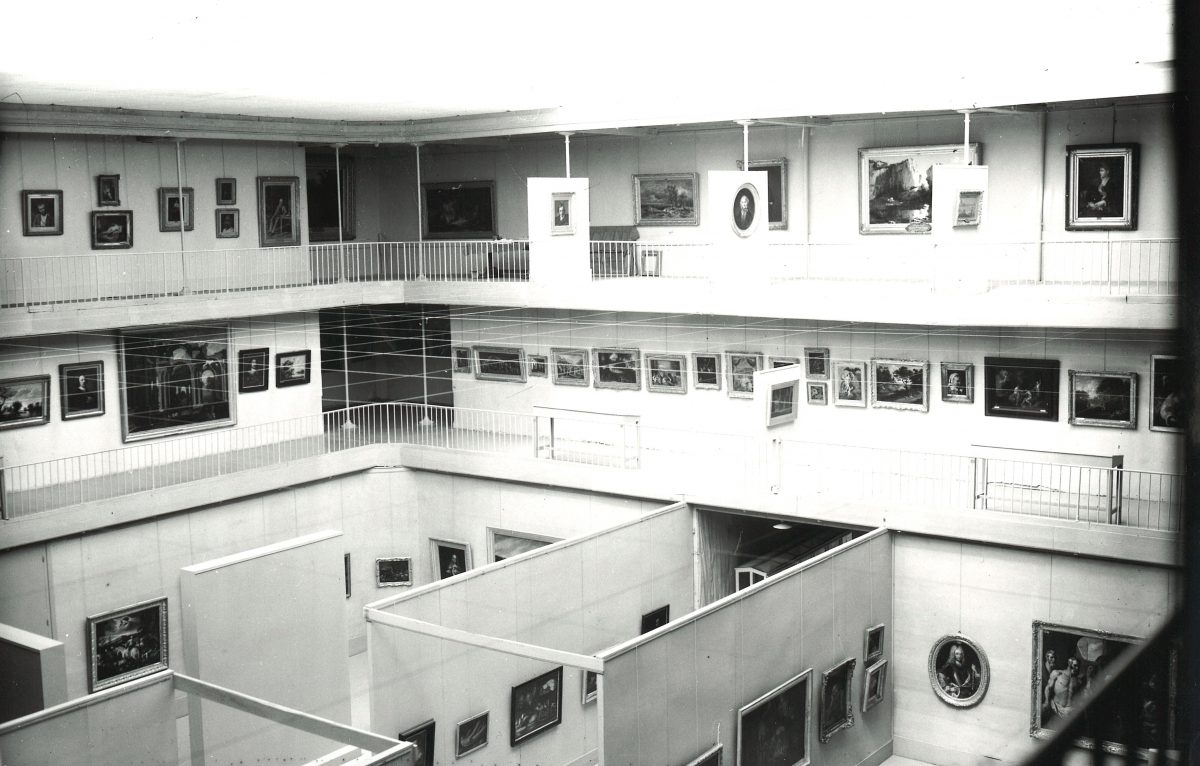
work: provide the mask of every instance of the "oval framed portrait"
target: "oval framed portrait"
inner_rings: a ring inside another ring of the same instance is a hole
[[[990,678],[988,661],[985,653],[973,640],[959,634],[942,636],[933,646],[929,654],[928,665],[929,678],[933,690],[944,703],[957,707],[970,707],[979,703],[986,693]]]
[[[757,215],[760,205],[760,195],[756,186],[752,183],[747,182],[740,185],[734,194],[731,215],[731,225],[734,232],[742,237],[749,237],[758,228],[758,219]]]

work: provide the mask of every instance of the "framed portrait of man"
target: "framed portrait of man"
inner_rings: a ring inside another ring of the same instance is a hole
[[[21,194],[23,215],[22,219],[24,236],[63,235],[62,209],[63,205],[63,192],[59,190],[23,190]]]

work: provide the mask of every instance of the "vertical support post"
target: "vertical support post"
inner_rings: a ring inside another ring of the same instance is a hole
[[[963,152],[962,165],[970,165],[970,154],[969,150],[970,138],[970,130],[971,110],[963,110],[964,121]]]
[[[424,427],[428,427],[433,425],[433,421],[429,418],[428,401],[428,375],[427,352],[426,323],[426,318],[424,306],[422,306],[420,318],[421,342],[422,384],[423,392],[422,396],[423,410],[423,416],[418,425]]]
[[[561,132],[561,134],[564,138],[565,166],[565,177],[570,179],[571,175],[570,142],[570,136],[574,133],[567,131]]]
[[[185,248],[185,240],[184,235],[187,213],[186,201],[183,194],[182,179],[182,163],[181,150],[183,139],[175,139],[177,174],[177,190],[179,205],[179,235],[181,259],[181,277],[182,281],[181,294],[188,294],[187,266]]]
[[[425,279],[425,247],[423,239],[424,217],[422,206],[423,201],[421,185],[421,173],[420,150],[422,143],[414,144],[416,163],[416,187],[418,220],[417,225],[418,247],[418,279]]]
[[[338,232],[339,281],[344,282],[346,278],[345,269],[345,257],[343,245],[343,235],[342,196],[340,162],[340,149],[344,144],[334,144],[335,152],[335,179],[337,214]]]
[[[344,401],[343,422],[341,426],[342,430],[351,430],[356,427],[350,417],[349,377],[348,356],[348,336],[346,320],[346,309],[342,306],[341,313],[342,347],[342,362]]]
[[[742,125],[743,153],[742,168],[745,172],[749,170],[749,128],[753,121],[751,120],[741,120],[737,122]]]

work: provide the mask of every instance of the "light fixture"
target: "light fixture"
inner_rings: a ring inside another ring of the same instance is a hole
[[[783,531],[788,530],[792,528],[792,524],[785,521],[779,521],[773,525],[774,529]]]

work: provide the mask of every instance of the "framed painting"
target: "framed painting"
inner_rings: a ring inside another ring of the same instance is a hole
[[[572,215],[573,193],[553,193],[552,198],[552,212],[551,235],[565,235],[572,234],[574,230]]]
[[[964,148],[962,144],[860,149],[860,234],[894,233],[928,233],[931,229],[933,167],[938,164],[963,164]],[[981,148],[977,142],[967,146],[968,164],[980,164]]]
[[[884,650],[884,641],[886,628],[884,624],[880,624],[866,629],[864,636],[864,666],[871,664],[882,658]]]
[[[0,380],[0,430],[48,423],[50,418],[50,379],[47,375]]]
[[[985,384],[984,393],[985,415],[992,416],[1057,421],[1059,417],[1059,394],[1060,364],[1058,360],[997,357],[985,357]]]
[[[688,762],[685,766],[722,766],[723,760],[723,745],[719,743],[709,748],[692,760]]]
[[[356,234],[356,209],[355,159],[343,149],[339,158],[333,149],[310,147],[305,150],[306,207],[306,225],[309,242],[334,242],[354,239]]]
[[[1138,374],[1134,372],[1090,372],[1069,370],[1070,397],[1068,422],[1072,425],[1097,426],[1132,429],[1136,427],[1136,399]]]
[[[785,764],[789,766],[806,766],[810,763],[811,707],[810,683],[812,671],[808,669],[798,674],[738,710],[736,766],[757,766],[761,764]]]
[[[1067,146],[1067,200],[1066,229],[1074,231],[1099,230],[1136,230],[1138,144],[1115,144],[1110,145],[1083,145]]]
[[[948,402],[973,403],[974,399],[974,363],[941,362],[940,365],[941,401]]]
[[[640,628],[640,634],[644,634],[652,631],[668,623],[670,618],[670,608],[668,604],[641,615]]]
[[[833,362],[833,373],[836,380],[833,399],[836,406],[866,407],[865,381],[867,380],[865,363],[857,361],[840,361]]]
[[[562,717],[562,688],[563,668],[561,666],[511,688],[510,713],[510,746],[514,746],[521,742],[561,723]]]
[[[62,421],[101,415],[105,413],[103,362],[99,360],[91,362],[59,365],[59,385]]]
[[[731,227],[735,234],[744,238],[750,236],[757,230],[760,218],[759,211],[761,207],[760,192],[754,183],[742,183],[734,193],[730,222]]]
[[[595,362],[595,375],[594,384],[596,388],[603,388],[637,390],[641,390],[641,374],[640,353],[639,349],[615,348],[598,348],[593,350]]]
[[[797,357],[785,356],[770,356],[768,359],[768,365],[769,369],[773,369],[795,365],[799,365],[801,360]]]
[[[694,173],[634,174],[635,225],[660,226],[699,225],[698,190],[698,175]]]
[[[564,348],[551,348],[551,362],[552,382],[558,385],[581,386],[586,387],[589,383],[589,353],[586,349]]]
[[[458,346],[452,348],[452,368],[454,373],[466,374],[470,374],[472,369],[472,353],[469,347]]]
[[[927,375],[929,366],[927,362],[903,360],[873,359],[871,363],[871,387],[873,407],[919,411],[924,412],[928,411]]]
[[[163,597],[87,618],[86,625],[89,661],[88,670],[88,689],[91,694],[168,668],[167,598]]]
[[[1186,408],[1185,404],[1186,388],[1184,381],[1184,368],[1179,357],[1166,355],[1152,355],[1150,373],[1150,400],[1149,429],[1153,431],[1162,431],[1180,433],[1184,431]]]
[[[194,190],[189,187],[159,187],[158,193],[159,232],[180,232],[181,218],[184,231],[190,231],[194,229]]]
[[[581,679],[582,700],[581,705],[587,705],[595,702],[598,697],[598,674],[594,672],[583,669]]]
[[[59,190],[23,190],[21,193],[22,205],[23,236],[54,236],[63,234],[63,192]]]
[[[488,532],[488,557],[491,562],[498,562],[557,542],[563,538],[489,527]]]
[[[806,377],[812,379],[825,380],[829,379],[829,369],[830,353],[828,348],[804,348],[804,355],[806,370]]]
[[[526,381],[524,349],[519,347],[501,347],[480,345],[473,348],[476,363],[475,374],[476,379],[483,380],[509,381],[522,383]]]
[[[238,238],[240,235],[240,211],[235,208],[219,208],[215,210],[216,228],[216,238]]]
[[[530,377],[548,377],[548,360],[546,355],[530,355],[527,357],[528,371]]]
[[[269,348],[257,348],[238,351],[238,388],[240,394],[265,390],[269,387]]]
[[[767,427],[771,427],[794,421],[797,416],[797,409],[799,386],[799,381],[793,380],[786,382],[771,384],[768,400]]]
[[[436,725],[435,720],[431,719],[398,734],[397,739],[414,744],[412,765],[417,766],[434,766],[435,762],[434,758],[435,734]]]
[[[646,354],[646,362],[648,381],[648,390],[652,392],[685,394],[687,390],[686,376],[687,370],[686,357],[682,355],[666,354]]]
[[[865,713],[884,699],[888,661],[883,660],[866,668],[863,685],[862,712]]]
[[[449,578],[467,571],[472,567],[470,546],[466,543],[437,539],[431,539],[432,564],[434,568],[433,575],[435,580]]]
[[[425,237],[431,239],[493,239],[496,235],[496,218],[495,185],[492,180],[439,183],[423,183],[422,190],[424,215],[422,221]]]
[[[352,582],[351,553],[345,552],[343,558],[344,592],[345,598],[348,599],[352,596]]]
[[[275,379],[277,388],[308,384],[311,379],[311,350],[303,350],[277,353],[275,363]]]
[[[958,195],[956,215],[953,227],[962,227],[979,226],[982,216],[982,208],[983,192],[978,190],[961,190]]]
[[[694,353],[692,357],[694,376],[694,386],[698,389],[706,389],[719,390],[721,386],[721,355],[716,353]]]
[[[455,758],[461,758],[468,754],[484,748],[488,743],[489,711],[484,711],[460,722],[456,725],[455,746]]]
[[[929,654],[927,666],[931,686],[937,697],[947,704],[956,707],[970,707],[979,703],[986,693],[990,680],[990,670],[986,655],[974,641],[959,634],[943,636],[935,642]]]
[[[806,381],[807,395],[807,404],[822,406],[828,403],[827,382],[818,382]]]
[[[299,179],[294,176],[257,176],[257,208],[260,246],[266,247],[299,245],[301,240],[299,221],[298,195]]]
[[[726,365],[728,372],[728,395],[732,398],[754,398],[754,374],[762,368],[763,360],[762,354],[750,352],[726,352]]]
[[[229,326],[225,324],[194,325],[139,329],[121,332],[120,355],[120,379],[124,440],[128,442],[234,425],[236,421],[233,398],[230,394]]]
[[[102,174],[97,176],[97,183],[98,205],[102,207],[113,206],[120,206],[120,175],[116,174]]]
[[[856,663],[856,658],[848,658],[822,674],[821,704],[819,710],[819,738],[822,743],[828,742],[837,732],[853,726],[852,678]]]
[[[766,196],[768,226],[770,230],[786,230],[788,225],[787,188],[787,159],[772,159],[770,160],[751,160],[747,168],[743,168],[743,163],[739,160],[737,164],[739,169],[747,169],[753,171],[765,171],[767,175]]]
[[[118,249],[131,248],[133,243],[132,211],[126,210],[114,211],[91,211],[91,247],[95,250]]]
[[[237,183],[235,178],[224,177],[215,179],[215,194],[217,206],[231,206],[237,204]]]
[[[389,558],[379,558],[375,559],[376,571],[376,582],[378,587],[395,587],[412,585],[412,576],[411,557],[391,557]]]

